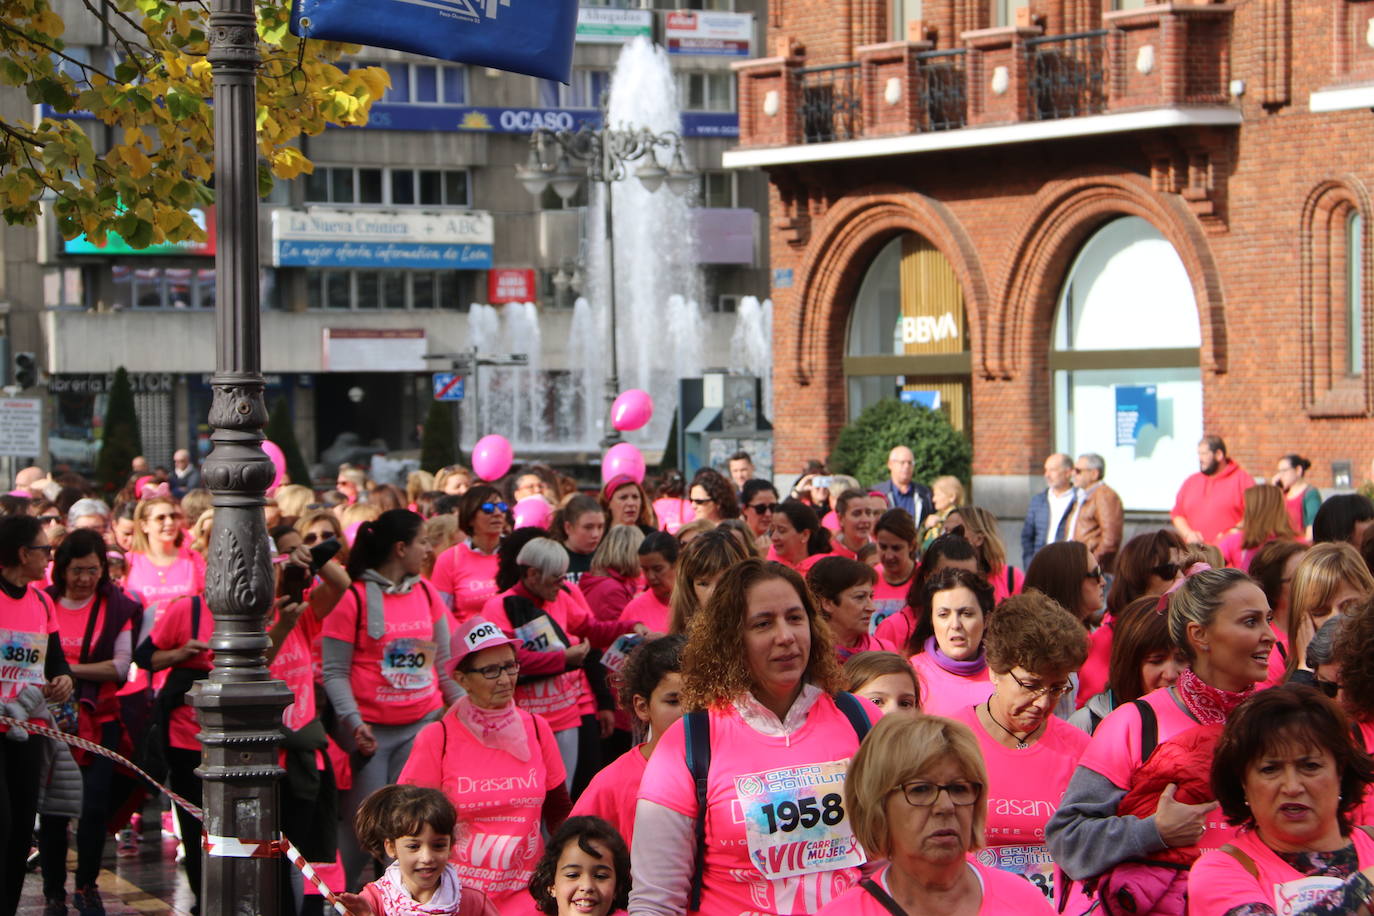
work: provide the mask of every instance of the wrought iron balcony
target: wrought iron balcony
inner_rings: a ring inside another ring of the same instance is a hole
[[[1030,97],[1029,115],[1034,120],[1047,120],[1103,113],[1107,110],[1106,75],[1106,29],[1085,32],[1026,39],[1023,43],[1027,59],[1028,89]]]
[[[937,131],[963,128],[967,122],[967,86],[966,67],[967,49],[958,49],[922,52],[916,55],[920,85],[920,126],[923,131]]]
[[[798,68],[795,72],[800,86],[798,108],[804,142],[814,143],[853,139],[863,135],[863,120],[860,66],[856,61],[837,65]]]

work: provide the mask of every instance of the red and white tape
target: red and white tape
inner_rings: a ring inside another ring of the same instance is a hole
[[[348,916],[348,910],[333,897],[333,893],[298,849],[283,836],[280,840],[251,842],[236,838],[212,836],[204,833],[202,845],[208,855],[241,858],[266,858],[284,855],[335,909],[339,916]],[[204,821],[202,809],[157,781],[128,759],[98,744],[44,725],[0,715],[0,725],[22,728],[33,735],[40,735],[112,760],[138,775],[184,810],[198,820]]]

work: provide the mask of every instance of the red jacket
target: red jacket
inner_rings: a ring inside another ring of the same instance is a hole
[[[1220,724],[1195,726],[1159,744],[1146,762],[1133,773],[1130,787],[1118,806],[1117,815],[1132,815],[1144,818],[1154,815],[1162,791],[1171,783],[1176,785],[1175,800],[1188,804],[1203,804],[1214,800],[1210,776],[1215,747],[1223,728]],[[1172,847],[1150,855],[1152,860],[1189,865],[1201,854],[1196,845],[1184,847]]]

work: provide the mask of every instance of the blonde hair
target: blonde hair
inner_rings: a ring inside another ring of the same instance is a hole
[[[890,715],[882,718],[869,732],[849,766],[844,788],[845,806],[854,834],[872,859],[887,858],[891,851],[891,828],[887,816],[887,798],[905,783],[917,779],[942,760],[949,759],[958,765],[964,778],[980,786],[974,802],[969,852],[982,848],[987,814],[988,776],[978,744],[971,730],[964,724],[938,716],[924,715],[915,717]]]
[[[360,495],[367,493],[368,476],[366,472],[360,468],[347,464],[341,465],[335,478],[336,482],[341,477],[354,484]]]
[[[594,575],[603,575],[608,571],[613,571],[625,577],[636,577],[641,574],[637,550],[644,539],[644,534],[636,525],[616,525],[609,529],[599,543],[591,559],[589,572]]]
[[[717,526],[706,518],[696,518],[681,526],[675,535],[681,547],[685,549],[688,543],[704,532],[712,530]]]
[[[1327,606],[1341,585],[1347,584],[1359,590],[1367,597],[1374,591],[1374,578],[1358,552],[1345,541],[1319,543],[1308,549],[1296,569],[1292,580],[1289,603],[1288,626],[1289,650],[1286,665],[1287,674],[1291,674],[1298,666],[1300,652],[1298,642],[1302,622],[1311,618],[1313,611]]]
[[[458,476],[464,477],[471,486],[475,479],[473,473],[466,467],[459,465],[450,465],[439,470],[434,476],[432,486],[434,490],[443,491],[445,484],[449,477]]]
[[[377,506],[359,502],[345,506],[341,511],[339,520],[344,528],[353,524],[376,520],[381,513]]]
[[[337,516],[327,509],[307,510],[296,520],[293,526],[297,532],[304,536],[313,525],[322,520],[327,521],[331,526],[336,538],[343,539],[343,526]]]
[[[144,525],[152,514],[152,507],[160,504],[168,506],[176,513],[180,515],[182,511],[176,502],[169,497],[154,497],[156,498],[141,501],[137,503],[133,518],[135,524],[132,542],[132,552],[148,553],[150,546],[150,542],[144,529]],[[179,529],[174,543],[177,548],[181,547],[185,540],[186,533],[184,525]],[[185,520],[183,515],[183,524]]]
[[[1240,584],[1256,584],[1246,573],[1232,568],[1203,570],[1188,576],[1177,590],[1170,596],[1168,606],[1168,624],[1171,641],[1192,662],[1197,654],[1188,638],[1188,625],[1193,622],[1205,630],[1212,625],[1228,591]]]
[[[298,518],[307,511],[306,507],[314,501],[314,491],[308,487],[296,484],[290,484],[280,487],[275,494],[275,502],[282,515],[291,518]]]
[[[945,475],[935,478],[931,485],[932,491],[940,490],[947,494],[951,497],[950,504],[956,507],[965,501],[965,489],[959,478],[949,475]]]
[[[952,511],[959,515],[964,524],[966,539],[973,543],[973,539],[967,535],[981,535],[981,543],[974,545],[981,571],[985,576],[994,576],[1006,568],[1006,550],[1001,538],[998,524],[994,515],[984,508],[970,505],[959,505]]]
[[[405,491],[405,496],[408,504],[415,504],[422,493],[435,490],[435,476],[424,470],[417,470],[409,473],[406,480]]]
[[[207,555],[213,529],[213,521],[216,510],[212,507],[203,511],[192,525],[190,531],[193,539],[191,544],[192,548],[203,556]]]
[[[438,557],[458,541],[459,533],[456,514],[448,513],[426,519],[422,527],[423,534],[430,542],[433,548],[425,565],[424,574],[426,578],[431,576]]]

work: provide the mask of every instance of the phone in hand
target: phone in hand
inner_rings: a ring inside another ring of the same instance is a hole
[[[281,574],[278,591],[280,595],[288,597],[292,603],[300,603],[304,597],[304,591],[310,576],[309,570],[298,565],[288,563],[284,567]]]

